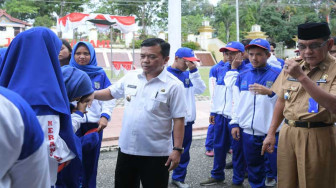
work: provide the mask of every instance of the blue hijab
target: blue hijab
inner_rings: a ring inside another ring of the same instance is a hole
[[[0,48],[0,67],[2,63],[2,61],[3,59],[7,50],[7,48]]]
[[[79,69],[85,72],[92,78],[98,74],[103,74],[104,72],[104,70],[102,68],[97,66],[96,54],[94,48],[91,43],[83,41],[79,42],[74,46],[71,56],[71,58],[69,64],[70,65]],[[90,60],[89,64],[85,65],[79,65],[75,60],[75,54],[77,50],[79,44],[84,44],[88,49],[90,53]]]
[[[91,81],[88,75],[84,72],[76,68],[72,67],[68,65],[66,65],[61,67],[61,68],[63,75],[65,85],[67,92],[68,97],[70,101],[74,99],[75,98],[84,96],[93,93],[94,91],[91,84]]]
[[[1,65],[0,66],[0,85],[16,92],[22,96],[31,106],[37,115],[46,115],[51,112],[60,116],[60,136],[66,143],[70,150],[81,158],[78,154],[82,154],[78,147],[80,143],[73,133],[71,119],[69,103],[65,87],[58,57],[62,44],[61,40],[58,38],[54,32],[47,28],[41,27],[35,27],[18,34],[13,40],[8,48]]]

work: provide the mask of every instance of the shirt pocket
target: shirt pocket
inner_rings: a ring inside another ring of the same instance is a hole
[[[133,100],[134,100],[137,93],[137,88],[129,88],[128,86],[125,90],[125,95],[124,97],[125,101],[125,105],[127,105]]]
[[[155,95],[152,95],[146,104],[146,110],[151,112],[155,114],[158,114],[163,112],[168,108],[167,103],[168,100],[167,93],[161,92],[157,92],[159,93],[155,93]]]
[[[286,84],[282,86],[283,91],[284,95],[285,96],[280,96],[283,98],[288,101],[292,100],[293,98],[297,96],[299,88],[300,87],[299,84],[291,83],[290,84]]]

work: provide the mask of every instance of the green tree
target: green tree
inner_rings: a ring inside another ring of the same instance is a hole
[[[182,30],[182,38],[185,42],[188,34],[198,34],[198,30],[202,24],[203,19],[203,15],[198,14],[196,15],[192,15],[182,16],[182,22],[181,20]]]
[[[55,25],[56,21],[56,19],[52,20],[49,16],[45,15],[44,16],[40,16],[35,18],[35,21],[33,25],[36,26],[42,26],[49,27],[49,28],[54,25]]]
[[[225,34],[225,38],[219,38],[225,42],[228,42],[230,38],[230,28],[233,23],[234,21],[235,23],[235,10],[232,6],[225,3],[223,3],[216,7],[215,12],[215,28],[217,29],[218,35],[219,36],[223,36],[222,33],[223,31]],[[222,28],[220,28],[221,26],[222,23],[224,27]],[[219,30],[220,29],[222,30]]]
[[[200,45],[198,43],[194,42],[184,42],[186,43],[182,43],[182,47],[187,47],[194,50],[199,50],[200,49]]]
[[[135,16],[137,21],[139,22],[139,26],[141,26],[141,38],[146,38],[148,31],[148,27],[152,26],[156,23],[162,23],[156,19],[158,15],[166,19],[168,19],[163,17],[169,14],[163,13],[167,11],[167,2],[159,0],[134,0],[130,1],[126,0],[113,0],[115,1],[107,0],[102,0],[98,5],[92,4],[90,6],[95,8],[95,12],[99,13],[112,14],[126,16]]]
[[[29,19],[34,19],[37,17],[41,17],[45,16],[54,17],[54,12],[60,17],[72,12],[83,12],[83,5],[89,2],[89,0],[68,0],[50,1],[42,2],[39,0],[3,0],[1,5],[1,1],[0,5],[2,9],[6,9],[6,12],[10,14],[10,15],[19,19],[27,21]]]
[[[30,1],[14,0],[5,0],[2,5],[1,8],[1,9],[5,9],[7,13],[11,15],[11,16],[25,21],[31,18],[33,18],[33,15],[37,14],[39,9],[39,7],[34,5],[34,2]]]
[[[203,1],[197,0],[181,0],[181,4],[182,8],[181,10],[182,12],[182,16],[193,15],[195,15],[200,14],[205,16],[206,17],[212,17],[214,14],[214,6],[207,0],[201,0]]]

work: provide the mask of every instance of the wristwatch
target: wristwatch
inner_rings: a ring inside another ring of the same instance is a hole
[[[173,150],[176,150],[180,152],[181,153],[183,153],[184,149],[185,148],[173,147]]]

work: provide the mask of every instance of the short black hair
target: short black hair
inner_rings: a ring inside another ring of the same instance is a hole
[[[240,42],[245,46],[247,45],[253,40],[249,38],[248,39],[244,39]]]
[[[159,45],[161,48],[161,53],[163,57],[164,58],[169,56],[170,50],[170,44],[162,39],[160,38],[147,38],[149,39],[145,39],[141,44],[141,47],[147,47]]]
[[[276,43],[272,42],[271,41],[270,46],[274,46],[272,47],[276,48]]]

